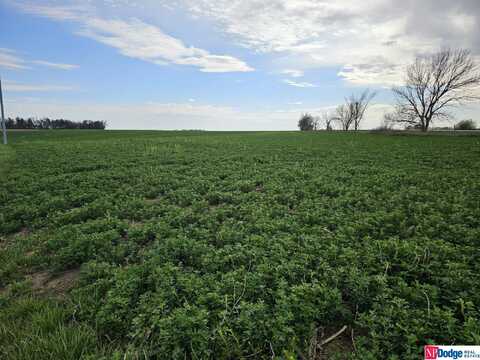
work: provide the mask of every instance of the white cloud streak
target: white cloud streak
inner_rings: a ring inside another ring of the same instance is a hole
[[[52,62],[41,60],[27,60],[19,56],[15,50],[11,49],[4,48],[0,48],[0,67],[1,67],[13,70],[19,70],[32,69],[31,65],[37,65],[46,66],[52,68],[64,70],[71,70],[75,69],[79,67],[78,65],[59,63]]]
[[[286,69],[284,70],[283,70],[279,73],[286,75],[296,78],[303,77],[304,75],[304,71],[296,69]]]
[[[56,63],[47,61],[39,60],[33,60],[32,63],[56,69],[65,70],[71,70],[79,68],[79,65],[71,64]]]
[[[23,11],[61,21],[73,21],[81,25],[81,29],[76,33],[117,49],[123,55],[160,65],[171,64],[192,66],[199,68],[201,72],[215,73],[236,72],[247,72],[255,70],[241,60],[232,56],[212,54],[206,50],[186,45],[180,40],[165,33],[158,27],[147,23],[141,20],[132,18],[126,19],[108,19],[97,16],[88,6],[69,6],[57,7],[29,3],[20,5]]]
[[[0,48],[0,67],[7,68],[7,69],[20,70],[27,69],[30,67],[26,65],[26,61],[18,56],[13,50],[4,48]]]
[[[283,79],[282,81],[286,84],[294,87],[305,88],[309,88],[318,87],[317,85],[307,82],[299,82],[288,79]]]
[[[11,81],[5,81],[3,84],[6,92],[55,92],[72,91],[77,89],[71,86],[58,85],[46,84],[30,84],[22,83]]]

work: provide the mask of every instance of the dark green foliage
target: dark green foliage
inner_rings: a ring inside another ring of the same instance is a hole
[[[73,307],[64,307],[61,324],[55,328],[77,349],[72,333],[85,338],[85,353],[92,358],[133,358],[214,359],[260,358],[295,359],[300,352],[306,355],[316,328],[325,328],[329,335],[345,325],[354,330],[355,350],[349,357],[364,359],[395,358],[417,358],[424,343],[480,344],[480,269],[478,253],[480,242],[480,150],[478,137],[426,136],[384,136],[379,134],[307,133],[110,132],[13,133],[8,155],[0,158],[8,167],[0,193],[0,287],[13,287],[26,273],[43,270],[55,272],[81,268],[81,277],[74,290],[67,296]],[[0,313],[7,323],[16,324],[8,309]],[[24,328],[17,337],[25,337],[37,328]],[[10,351],[5,358],[15,358],[15,352]],[[51,336],[40,332],[39,339]]]
[[[457,123],[454,127],[455,130],[474,130],[476,129],[476,125],[474,121],[470,119],[471,120],[463,120]]]
[[[315,126],[315,120],[312,115],[306,113],[302,115],[301,116],[298,122],[298,126],[299,130],[304,131],[310,131],[314,130]]]
[[[78,122],[73,121],[64,119],[54,119],[44,118],[40,119],[32,118],[23,119],[25,118],[16,117],[15,119],[11,118],[7,118],[5,121],[6,127],[8,129],[100,129],[104,130],[107,125],[105,121],[99,121],[85,120]]]

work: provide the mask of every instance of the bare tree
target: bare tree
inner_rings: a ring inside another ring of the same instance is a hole
[[[347,131],[349,130],[352,123],[353,123],[353,119],[349,110],[349,108],[346,104],[342,104],[342,105],[337,106],[334,118],[335,121],[339,122],[342,128],[342,130]]]
[[[427,57],[417,57],[414,63],[407,67],[405,85],[401,87],[396,87],[392,89],[396,97],[397,103],[395,112],[389,115],[389,119],[394,122],[406,124],[410,126],[419,128],[423,131],[427,131],[434,120],[441,118],[449,118],[448,109],[480,97],[474,92],[480,84],[480,74],[478,65],[474,61],[469,50],[456,50],[446,49]]]
[[[352,119],[353,125],[356,132],[359,129],[361,121],[362,121],[366,110],[368,107],[372,99],[375,97],[376,93],[371,91],[367,89],[358,96],[353,94],[348,98],[346,99],[346,103],[348,107],[348,110]]]
[[[328,112],[323,112],[320,117],[320,121],[323,125],[325,128],[325,130],[329,131],[333,130],[333,124],[335,120],[335,116]]]
[[[345,98],[345,104],[339,105],[336,110],[336,114],[334,119],[340,123],[344,131],[348,131],[353,124],[354,129],[358,130],[363,119],[365,112],[376,93],[367,89],[358,96],[354,94],[347,98]]]

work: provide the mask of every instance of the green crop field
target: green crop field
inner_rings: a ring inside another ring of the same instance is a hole
[[[0,148],[0,359],[19,359],[414,359],[419,358],[424,344],[480,344],[480,136],[401,136],[364,133],[314,132],[248,132],[51,131],[11,131],[9,145]],[[342,330],[331,342],[327,339]]]

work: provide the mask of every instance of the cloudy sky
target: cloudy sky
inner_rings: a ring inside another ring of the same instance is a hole
[[[46,1],[0,0],[0,74],[3,79],[7,116],[65,117],[74,120],[106,120],[111,128],[242,130],[294,130],[300,113],[306,111],[316,114],[333,109],[344,97],[367,88],[378,90],[378,94],[363,126],[367,128],[377,126],[393,101],[389,87],[402,83],[403,69],[416,55],[430,53],[447,46],[469,48],[475,56],[480,56],[480,5],[478,0],[267,0],[82,0]],[[456,113],[457,118],[479,118],[480,106],[474,104]]]

